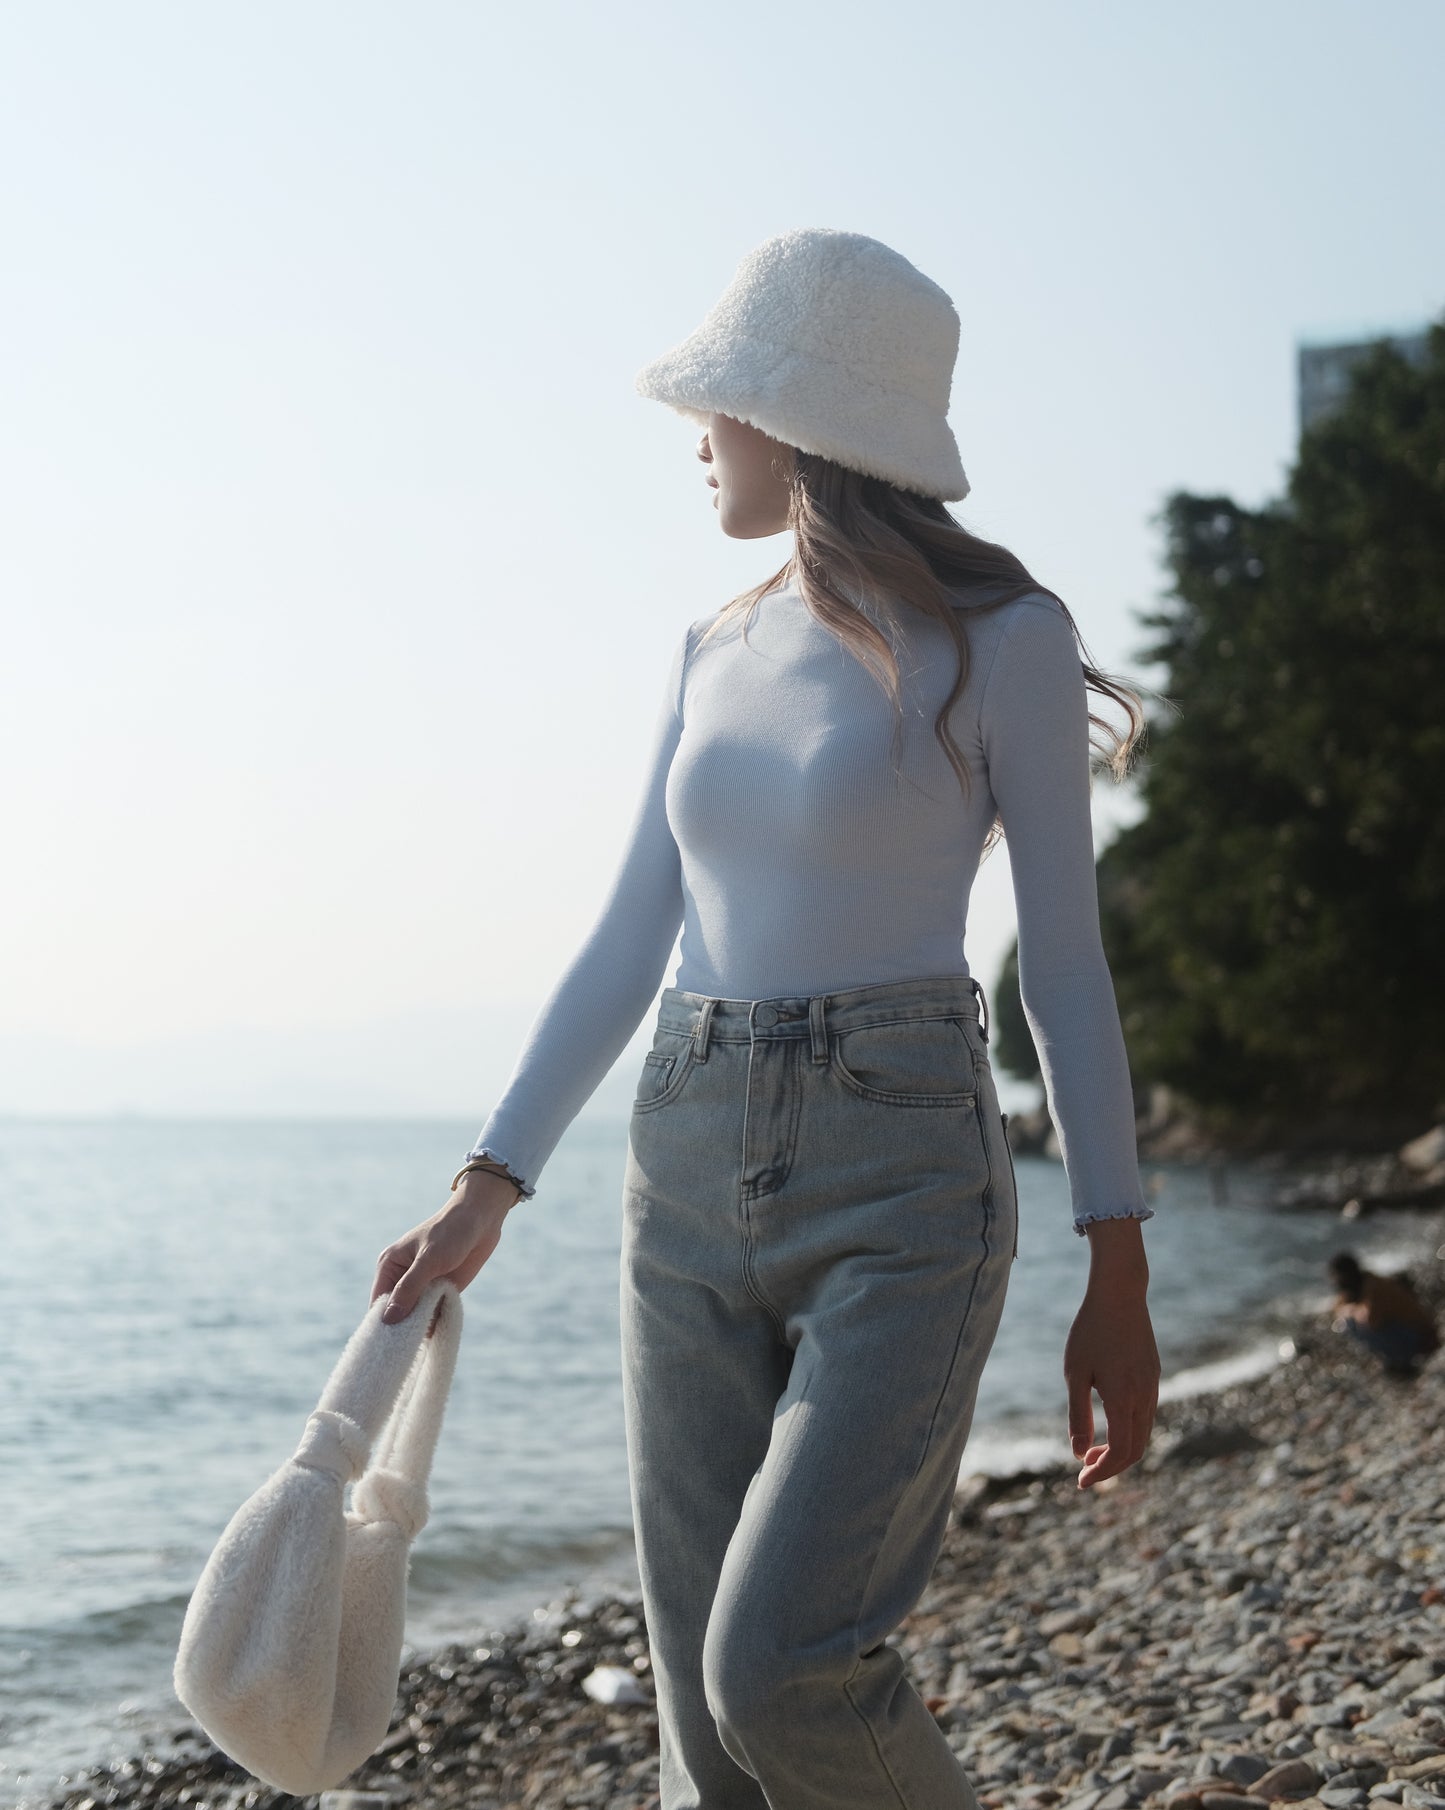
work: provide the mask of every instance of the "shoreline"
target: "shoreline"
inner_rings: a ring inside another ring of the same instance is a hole
[[[928,1591],[893,1637],[986,1810],[1251,1810],[1286,1798],[1318,1810],[1368,1810],[1375,1800],[1407,1810],[1445,1810],[1445,1537],[1439,1512],[1438,1455],[1445,1452],[1445,1349],[1407,1383],[1386,1377],[1372,1355],[1320,1317],[1300,1317],[1281,1361],[1258,1374],[1160,1402],[1149,1449],[1130,1471],[1081,1493],[1074,1461],[998,1476],[965,1473]],[[430,1810],[597,1805],[598,1810],[656,1810],[656,1733],[642,1604],[628,1595],[584,1595],[580,1585],[472,1640],[405,1655],[391,1733],[349,1783]],[[184,1804],[262,1810],[303,1802],[260,1785],[214,1749],[178,1708],[163,1738],[127,1759],[27,1790],[22,1803],[47,1810]],[[627,1674],[640,1702],[595,1702],[582,1683],[599,1666]],[[1445,1304],[1445,1243],[1410,1268],[1437,1313]],[[1445,1239],[1445,1213],[1424,1212],[1421,1238]]]

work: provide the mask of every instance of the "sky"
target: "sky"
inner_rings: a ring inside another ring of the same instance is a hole
[[[233,6],[33,0],[0,8],[0,613],[0,1113],[430,1114],[483,1122],[529,1024],[601,905],[633,810],[670,653],[684,626],[784,563],[790,540],[727,541],[702,481],[693,425],[633,391],[635,372],[694,328],[753,245],[797,225],[860,230],[892,244],[951,293],[963,326],[950,415],[973,493],[953,511],[1068,601],[1096,663],[1150,685],[1138,621],[1166,592],[1157,511],[1175,489],[1262,503],[1280,492],[1295,447],[1298,343],[1417,329],[1445,307],[1439,192],[1445,165],[1445,7],[1416,3],[1022,4],[485,6],[426,0],[253,0]],[[966,951],[989,989],[1014,933],[1005,849],[976,882]],[[650,1014],[588,1110],[626,1104]],[[1099,846],[1130,813],[1129,795],[1100,780],[1094,806]],[[1037,1098],[999,1075],[1005,1108]]]

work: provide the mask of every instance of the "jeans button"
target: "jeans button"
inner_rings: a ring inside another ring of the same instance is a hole
[[[758,1007],[755,1013],[755,1022],[764,1027],[770,1027],[776,1024],[778,1017],[777,1009],[771,1005],[763,1004]]]

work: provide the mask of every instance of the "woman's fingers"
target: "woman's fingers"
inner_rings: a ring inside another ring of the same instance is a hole
[[[390,1290],[390,1299],[381,1316],[386,1324],[396,1324],[408,1318],[413,1310],[419,1297],[433,1278],[425,1257],[425,1246],[417,1258]]]
[[[372,1304],[383,1294],[391,1296],[381,1316],[386,1324],[396,1324],[408,1318],[424,1290],[438,1278],[448,1278],[462,1291],[470,1284],[498,1245],[507,1192],[503,1189],[486,1202],[463,1201],[455,1195],[445,1209],[381,1253],[371,1296]]]
[[[369,1303],[374,1304],[379,1297],[390,1292],[405,1274],[410,1266],[416,1248],[409,1239],[388,1247],[379,1255]]]
[[[1092,1399],[1092,1378],[1088,1373],[1075,1371],[1068,1379],[1068,1424],[1071,1447],[1076,1458],[1083,1458],[1093,1446],[1094,1426]]]
[[[1107,1424],[1107,1441],[1091,1446],[1084,1455],[1085,1463],[1078,1477],[1079,1487],[1086,1487],[1122,1472],[1140,1460],[1146,1450],[1155,1414],[1155,1393],[1153,1389],[1127,1387],[1122,1389],[1100,1390]]]

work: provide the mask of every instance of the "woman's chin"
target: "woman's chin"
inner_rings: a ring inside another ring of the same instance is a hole
[[[726,537],[741,540],[768,538],[786,531],[787,522],[761,522],[754,518],[737,518],[719,505],[718,512],[719,526]]]

